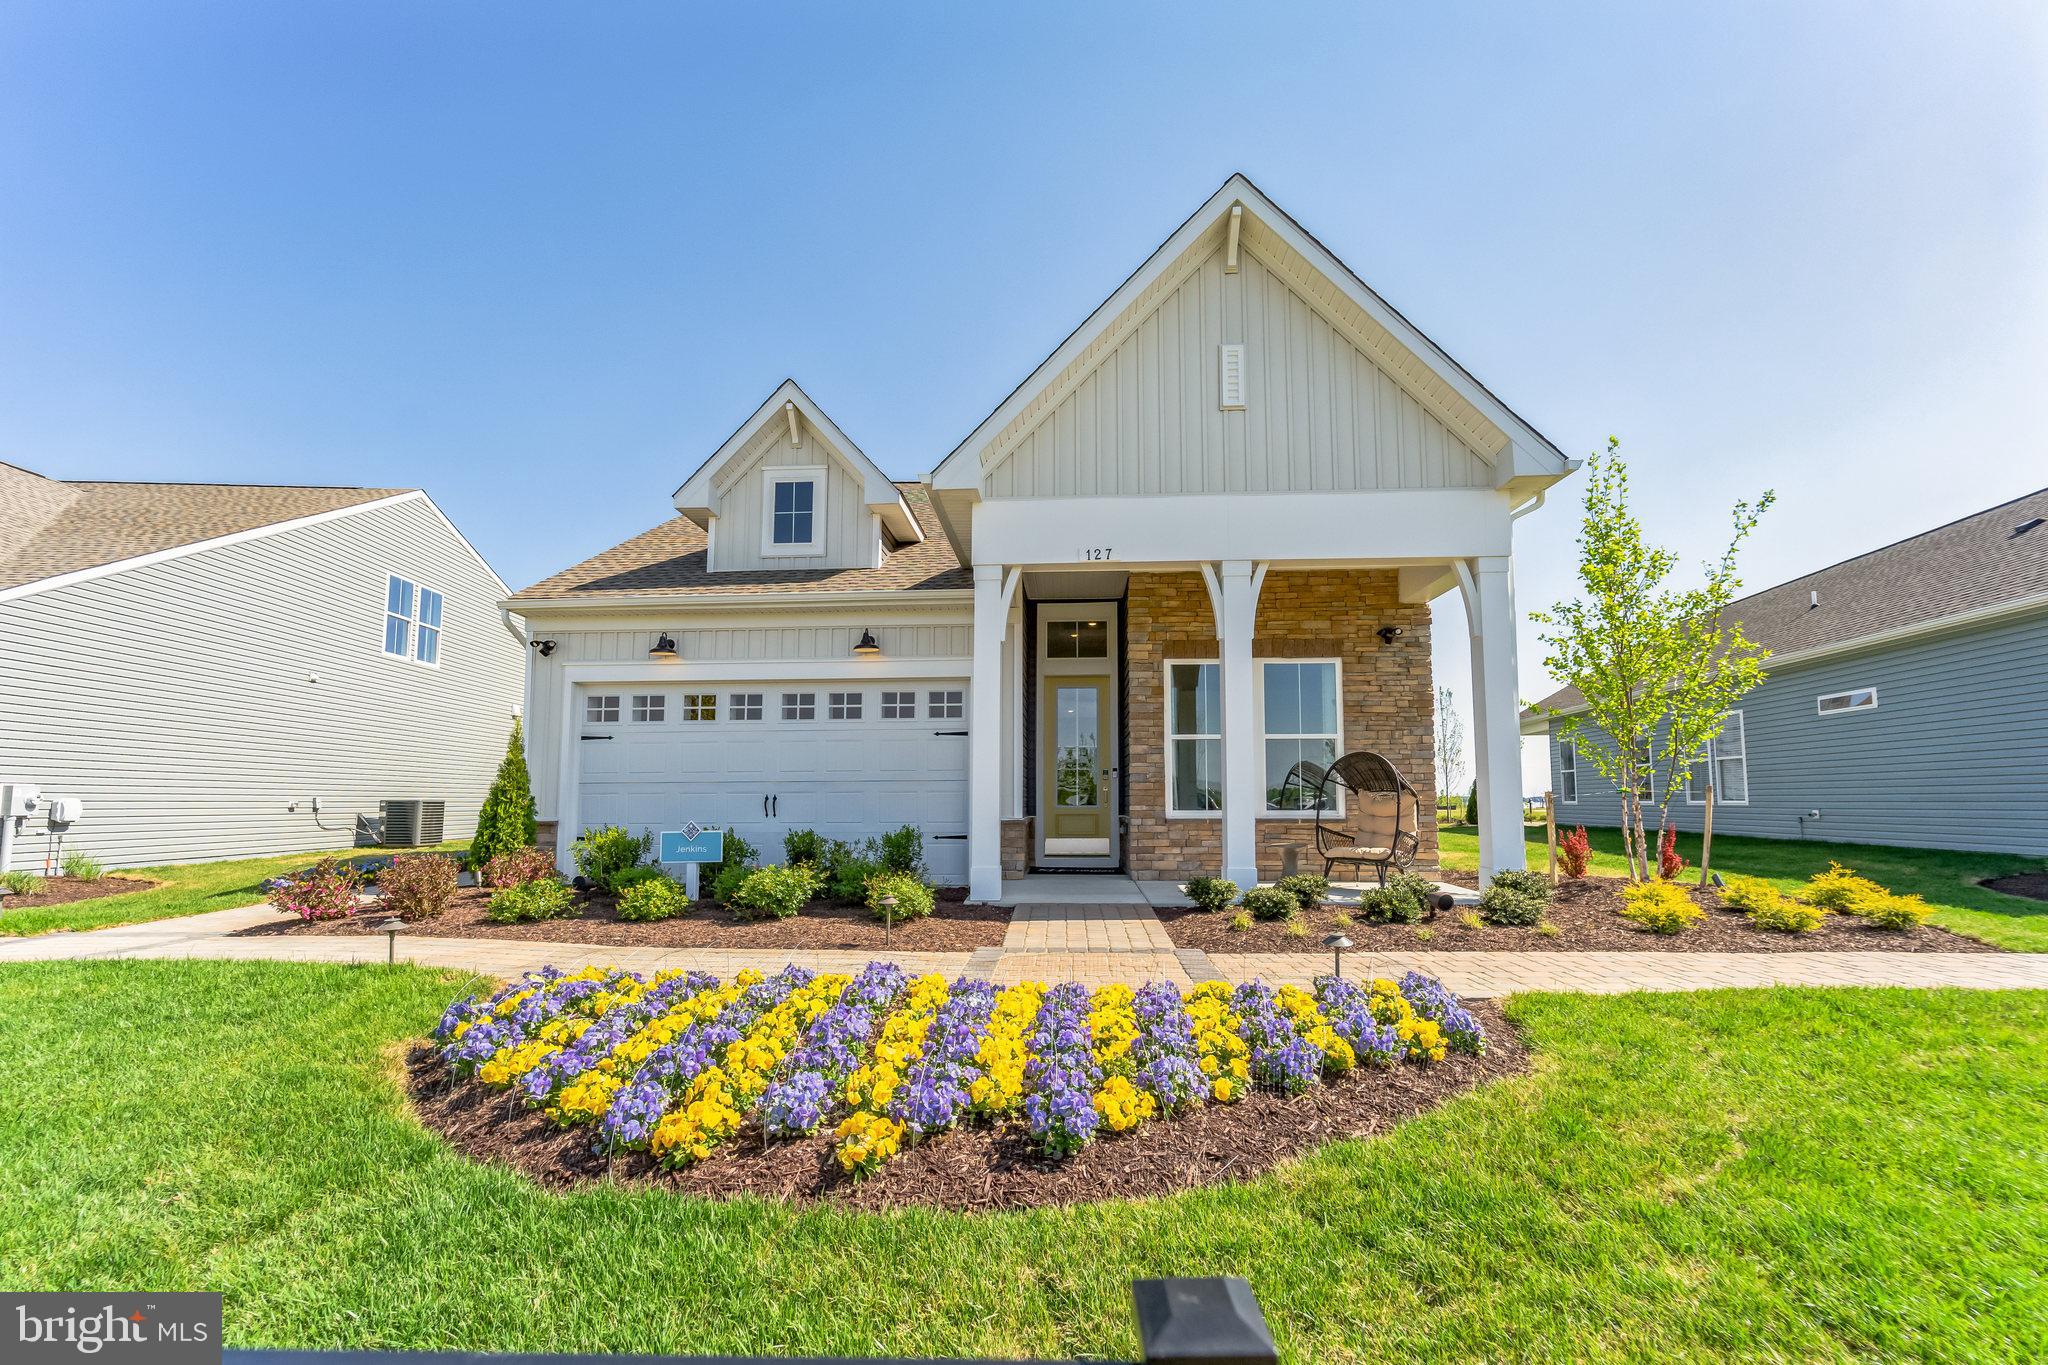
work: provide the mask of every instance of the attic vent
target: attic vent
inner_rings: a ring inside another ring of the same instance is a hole
[[[2011,533],[2012,537],[2018,537],[2043,525],[2048,520],[2041,517],[2033,517],[2019,524]]]
[[[1240,410],[1245,408],[1244,385],[1245,346],[1241,343],[1224,343],[1219,348],[1219,407],[1224,410]]]

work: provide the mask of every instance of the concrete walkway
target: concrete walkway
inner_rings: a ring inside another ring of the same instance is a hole
[[[1784,985],[2048,989],[2048,954],[1861,952],[1766,953],[1492,952],[1346,953],[1346,976],[1397,976],[1412,969],[1440,979],[1460,996],[1487,997],[1533,991],[1606,993]],[[1146,905],[1055,906],[1020,906],[1002,946],[969,953],[893,953],[906,970],[996,980],[1080,980],[1092,985],[1165,980],[1184,986],[1205,979],[1304,983],[1332,967],[1324,953],[1216,955],[1176,948]],[[83,932],[0,940],[0,964],[35,960],[191,958],[382,963],[388,948],[383,934],[233,937],[234,930],[277,921],[275,913],[261,905],[169,920]],[[397,960],[503,978],[548,963],[571,969],[596,962],[645,971],[668,967],[695,968],[728,975],[746,966],[772,971],[792,961],[818,970],[854,971],[879,954],[847,951],[756,951],[611,947],[501,939],[447,938],[407,931],[397,935]]]

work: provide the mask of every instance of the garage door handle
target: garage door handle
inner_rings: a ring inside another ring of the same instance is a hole
[[[770,797],[764,795],[763,800],[763,819],[769,818]]]
[[[779,794],[775,794],[771,799],[772,805],[772,814],[779,817]]]
[[[936,736],[947,737],[964,737],[968,735],[970,731],[964,730],[940,730],[933,732]]]
[[[610,740],[614,737],[611,735],[582,735],[581,740],[586,742],[600,740]]]

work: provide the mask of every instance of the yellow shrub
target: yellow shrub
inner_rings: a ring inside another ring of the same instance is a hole
[[[1746,912],[1752,912],[1760,906],[1770,906],[1783,899],[1773,884],[1761,878],[1741,875],[1729,875],[1720,893],[1722,901],[1733,908]]]
[[[1624,905],[1620,913],[1626,919],[1660,934],[1676,934],[1702,918],[1704,913],[1681,888],[1667,881],[1628,886],[1624,892]]]
[[[1831,860],[1828,869],[1810,878],[1804,899],[1808,904],[1828,910],[1858,914],[1864,913],[1858,905],[1889,894],[1884,888]]]
[[[1919,895],[1897,895],[1881,892],[1875,896],[1866,896],[1854,912],[1862,916],[1875,927],[1890,930],[1903,931],[1924,923],[1933,911]]]

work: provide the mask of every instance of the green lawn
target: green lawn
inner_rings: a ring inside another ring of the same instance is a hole
[[[1611,997],[1527,996],[1511,1008],[1541,1054],[1535,1072],[1473,1093],[1378,1140],[1336,1145],[1254,1183],[1145,1203],[978,1217],[920,1212],[870,1216],[605,1188],[560,1196],[456,1157],[405,1118],[394,1071],[399,1041],[424,1030],[463,982],[419,969],[210,962],[36,963],[0,968],[0,1188],[9,1191],[0,1247],[8,1289],[215,1288],[225,1292],[229,1344],[463,1350],[1125,1355],[1136,1352],[1125,1284],[1138,1274],[1236,1272],[1249,1277],[1290,1360],[1323,1362],[1511,1359],[2042,1359],[2048,1348],[2048,993],[1781,990]]]
[[[2048,902],[2004,895],[1976,885],[1983,878],[2048,869],[2048,860],[2023,856],[1717,835],[1714,841],[1714,870],[1763,877],[1790,892],[1834,859],[1897,892],[1919,894],[1936,909],[1932,922],[2014,951],[2048,952]],[[1441,862],[1447,868],[1472,871],[1478,867],[1477,836],[1471,826],[1453,826],[1440,831]],[[1626,876],[1619,829],[1587,828],[1593,851],[1590,869],[1596,875]],[[1530,824],[1527,857],[1530,868],[1546,867],[1543,826]],[[1677,847],[1696,871],[1700,849],[1699,835],[1680,832]],[[1560,822],[1560,838],[1571,826]]]
[[[152,889],[66,904],[0,912],[0,935],[23,936],[62,930],[82,930],[150,921],[251,904],[263,898],[263,881],[309,866],[323,857],[375,854],[377,849],[350,849],[327,853],[314,852],[244,860],[126,869],[115,875],[130,875],[164,883]],[[466,843],[437,845],[439,851],[462,850]]]

